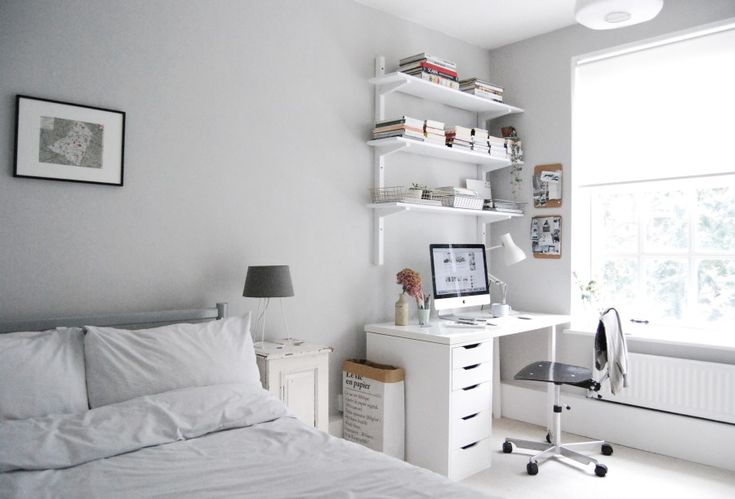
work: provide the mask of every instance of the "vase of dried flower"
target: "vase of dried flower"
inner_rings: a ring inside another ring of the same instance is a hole
[[[400,293],[399,297],[395,305],[395,325],[403,326],[408,325],[409,315],[409,306],[405,293]]]

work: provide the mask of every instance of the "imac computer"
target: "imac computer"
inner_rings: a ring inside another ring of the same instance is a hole
[[[486,258],[486,249],[484,244],[431,244],[430,248],[434,304],[440,318],[448,319],[473,321],[491,317],[489,313],[481,314],[471,308],[486,305],[491,303]],[[441,314],[445,310],[448,314]]]

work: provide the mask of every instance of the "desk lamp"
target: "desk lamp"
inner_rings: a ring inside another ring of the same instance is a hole
[[[508,265],[512,265],[526,259],[526,254],[514,242],[508,232],[501,236],[501,244],[489,247],[487,251],[489,252],[495,249],[503,248],[504,262]],[[510,311],[510,306],[506,304],[507,298],[507,283],[488,272],[488,277],[491,283],[498,285],[501,290],[502,296],[502,303],[491,303],[491,314],[497,317],[501,317],[509,315]]]
[[[269,266],[248,266],[243,295],[245,297],[264,298],[264,305],[262,311],[258,313],[257,322],[262,319],[261,336],[261,344],[264,343],[264,339],[266,316],[271,298],[293,297],[294,293],[290,273],[289,265],[273,265]],[[285,324],[285,315],[282,307],[282,313]]]

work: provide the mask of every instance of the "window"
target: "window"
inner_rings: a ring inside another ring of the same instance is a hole
[[[724,24],[606,53],[576,59],[574,70],[573,191],[573,267],[583,280],[598,280],[600,304],[616,306],[626,318],[662,324],[724,329],[724,324],[735,319],[735,156],[730,145],[735,141],[735,24]]]

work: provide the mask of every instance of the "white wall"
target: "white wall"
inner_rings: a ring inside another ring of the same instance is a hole
[[[571,163],[571,57],[735,16],[735,2],[728,0],[689,1],[685,0],[666,0],[663,10],[655,20],[637,26],[607,31],[594,31],[577,25],[490,51],[491,79],[503,85],[508,102],[524,108],[526,113],[507,118],[504,122],[515,125],[524,142],[525,156],[523,199],[527,203],[529,216],[546,215],[562,215],[562,258],[558,260],[529,259],[511,267],[504,267],[500,261],[494,267],[494,273],[509,282],[510,296],[509,301],[515,308],[568,314],[570,310],[572,259],[574,248],[570,247],[571,208],[572,202],[570,177],[574,174]],[[561,209],[533,209],[531,180],[534,164],[560,163],[564,166],[563,185],[563,204]],[[544,339],[533,335],[502,338],[502,377],[507,379],[528,362],[545,357]],[[491,234],[495,236],[509,228],[514,240],[530,254],[530,216],[512,221],[504,227],[493,226]],[[577,339],[582,345],[565,338],[560,350],[562,359],[572,362],[588,362],[591,340]],[[508,173],[496,173],[494,189],[498,194],[510,195]],[[693,352],[672,352],[676,355],[687,356]],[[630,116],[631,124],[635,124],[635,116]]]
[[[474,240],[474,223],[463,219],[397,215],[387,223],[386,266],[372,265],[372,214],[365,206],[372,181],[372,152],[365,143],[372,125],[373,97],[367,79],[372,76],[375,55],[385,55],[388,63],[424,50],[455,60],[465,76],[489,77],[486,51],[345,0],[291,1],[194,0],[120,1],[73,0],[53,1],[10,0],[0,3],[0,156],[4,165],[0,179],[0,318],[11,319],[194,307],[228,301],[234,314],[255,308],[256,302],[241,296],[247,265],[291,264],[296,296],[286,301],[292,336],[333,346],[331,394],[339,392],[341,360],[364,354],[363,323],[390,318],[398,290],[393,277],[404,266],[414,267],[428,277],[428,243]],[[126,111],[125,184],[123,188],[12,178],[15,97],[17,93]],[[391,163],[388,184],[417,181],[444,186],[474,174],[474,168],[413,159]],[[475,116],[438,107],[426,111],[413,99],[390,98],[388,116],[407,114],[471,125]],[[273,337],[284,336],[277,303],[269,319]]]

